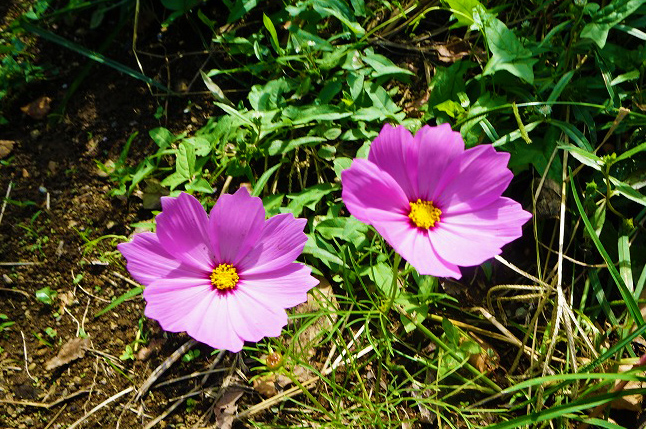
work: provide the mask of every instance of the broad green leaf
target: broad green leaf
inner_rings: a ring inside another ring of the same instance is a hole
[[[396,75],[415,75],[410,71],[396,66],[391,60],[384,56],[379,54],[375,54],[371,49],[366,49],[365,53],[362,57],[362,60],[372,67],[375,70],[371,73],[371,77],[375,78],[383,76]]]
[[[618,24],[641,6],[646,4],[646,0],[613,0],[606,6],[597,11],[592,17],[592,22],[585,25],[581,32],[580,37],[590,39],[596,43],[599,48],[603,48],[605,46],[608,34],[611,28]]]
[[[163,127],[159,127],[153,129],[149,131],[149,135],[153,141],[157,144],[161,151],[170,146],[170,144],[176,140],[176,136],[167,129]]]
[[[318,203],[322,200],[324,196],[338,189],[338,185],[327,183],[314,185],[297,194],[287,195],[287,198],[291,200],[286,208],[286,212],[292,213],[295,217],[299,216],[305,207],[314,210],[317,203]]]
[[[342,157],[338,157],[333,160],[334,170],[336,174],[339,179],[341,178],[341,173],[345,170],[349,168],[350,168],[352,162],[352,158]]]
[[[344,267],[349,268],[335,253],[339,253],[334,249],[327,248],[324,242],[314,235],[310,234],[306,234],[308,238],[303,250],[303,254],[310,254],[327,265],[334,264]]]
[[[289,152],[293,150],[297,147],[304,145],[314,145],[314,144],[326,141],[327,139],[317,136],[306,136],[287,141],[275,140],[271,142],[268,148],[268,154],[272,156],[280,154],[284,154]]]
[[[473,15],[473,10],[479,6],[484,9],[484,6],[477,0],[444,0],[447,5],[451,8],[454,13],[454,17],[458,20],[458,26],[470,26],[474,24]]]
[[[485,67],[484,72],[485,75],[494,73],[501,70],[505,70],[531,84],[534,80],[533,65],[539,60],[532,57],[532,52],[525,48],[513,31],[508,28],[502,21],[498,19],[481,6],[478,6],[473,13],[473,17],[480,30],[485,36],[488,47],[492,54],[492,56]]]
[[[430,110],[445,101],[450,100],[458,100],[458,93],[465,92],[465,80],[464,76],[469,69],[475,66],[473,62],[461,60],[456,62],[447,68],[443,67],[436,67],[435,74],[431,82],[431,92],[428,103]]]
[[[343,110],[336,106],[327,104],[329,105],[310,106],[298,108],[291,106],[284,110],[283,115],[291,119],[295,125],[318,121],[331,121],[341,119],[352,115],[352,113]]]
[[[316,0],[311,2],[314,10],[324,16],[333,16],[343,23],[346,26],[358,37],[364,36],[365,31],[360,24],[356,22],[355,18],[352,13],[344,2],[340,0]]]
[[[206,179],[202,178],[197,179],[192,181],[185,186],[187,191],[204,193],[209,194],[213,193],[214,190]]]
[[[370,227],[353,217],[335,217],[330,219],[326,219],[318,223],[315,227],[315,231],[327,240],[337,239],[343,241],[347,241],[353,243],[358,249],[363,244],[367,243],[366,233],[367,234]]]
[[[179,174],[187,178],[191,178],[194,174],[194,170],[196,158],[195,153],[194,146],[190,143],[186,141],[182,141],[178,148],[176,156],[176,169]]]
[[[227,23],[231,23],[239,19],[252,9],[256,7],[258,3],[258,0],[236,0],[234,4],[230,6],[230,2],[225,2],[230,11],[230,13],[227,19]]]

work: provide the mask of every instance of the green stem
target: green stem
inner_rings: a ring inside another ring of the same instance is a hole
[[[397,294],[398,289],[398,285],[399,267],[401,261],[401,257],[396,251],[393,263],[392,279],[391,288],[391,294],[386,308],[383,314],[388,314],[393,304]]]
[[[398,305],[394,307],[403,315],[407,318],[426,336],[434,343],[459,362],[463,360],[463,357],[458,356],[454,351],[427,328],[404,310],[401,306]],[[502,390],[499,386],[480,371],[469,363],[467,362],[463,365],[466,369],[477,377],[482,379],[484,383],[496,392],[501,392]]]

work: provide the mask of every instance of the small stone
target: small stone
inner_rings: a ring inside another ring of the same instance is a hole
[[[3,279],[6,284],[9,285],[13,283],[13,281],[7,274],[3,274]]]
[[[36,364],[35,362],[31,362],[33,363],[29,364],[28,369],[32,371],[35,369],[36,369]]]
[[[23,168],[22,171],[22,177],[25,178],[29,178],[30,176],[28,171],[26,170],[28,169]]]
[[[48,163],[48,168],[51,173],[55,174],[58,169],[58,165],[55,161],[51,160]]]
[[[109,230],[113,228],[115,226],[115,222],[113,221],[108,221],[106,224],[106,228]]]
[[[34,424],[34,422],[32,418],[28,416],[27,416],[23,419],[23,423],[27,426],[33,426]]]
[[[36,129],[34,129],[30,131],[30,137],[33,139],[37,139],[40,135],[41,134],[40,130]]]

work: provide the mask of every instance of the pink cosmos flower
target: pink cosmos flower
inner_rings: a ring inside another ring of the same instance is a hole
[[[243,186],[234,195],[221,195],[209,216],[194,196],[183,193],[176,198],[162,197],[162,213],[156,217],[157,233],[138,233],[131,242],[119,244],[118,248],[127,260],[127,267],[133,277],[146,287],[143,294],[146,301],[145,315],[158,321],[164,330],[174,332],[186,331],[192,337],[215,348],[238,352],[246,341],[256,342],[265,336],[278,337],[288,320],[285,309],[307,301],[307,291],[319,282],[311,276],[309,267],[293,262],[302,252],[307,239],[303,231],[306,220],[294,218],[291,214],[280,214],[265,221],[265,212],[260,198],[250,196]]]
[[[398,253],[422,274],[458,278],[462,277],[458,266],[475,266],[501,253],[501,247],[522,235],[521,226],[532,216],[514,201],[501,196],[513,177],[507,166],[509,153],[497,153],[491,145],[482,145],[466,150],[460,134],[453,131],[447,123],[436,127],[424,126],[414,137],[404,128],[385,125],[371,147],[368,159],[355,159],[350,168],[342,173],[342,197],[350,213],[363,222],[372,225]]]

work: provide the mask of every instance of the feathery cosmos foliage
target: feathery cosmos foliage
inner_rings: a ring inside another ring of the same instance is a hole
[[[516,202],[501,195],[509,184],[513,176],[507,165],[509,153],[497,153],[491,145],[482,145],[466,150],[460,134],[451,130],[447,123],[436,127],[425,126],[413,136],[405,127],[385,125],[371,147],[368,159],[355,159],[350,168],[342,173],[343,200],[351,214],[363,222],[374,226],[387,242],[421,274],[461,278],[459,267],[478,265],[501,252],[501,247],[522,235],[522,225],[532,216]]]
[[[164,330],[174,332],[185,331],[194,338],[215,348],[238,352],[246,341],[255,342],[266,336],[279,336],[287,321],[285,309],[307,301],[307,291],[318,283],[308,267],[294,261],[302,251],[307,239],[303,231],[306,220],[294,218],[291,214],[281,214],[266,220],[264,208],[259,198],[251,196],[243,186],[234,195],[221,195],[209,216],[194,196],[183,193],[176,198],[162,197],[162,213],[157,215],[157,232],[137,234],[131,242],[119,244],[118,248],[127,260],[127,267],[133,277],[145,286],[144,297],[147,301],[145,315],[158,321]]]

